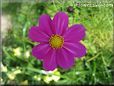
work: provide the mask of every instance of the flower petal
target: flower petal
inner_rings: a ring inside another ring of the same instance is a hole
[[[43,60],[43,68],[48,71],[50,70],[50,71],[54,70],[57,66],[56,59],[56,51],[52,49],[51,49]]]
[[[49,44],[40,44],[36,46],[32,49],[32,55],[36,57],[36,58],[41,60],[42,58],[43,60],[45,56],[51,48],[50,48]]]
[[[68,27],[68,18],[67,14],[66,14],[63,12],[58,12],[54,17],[53,21],[52,22],[54,27],[52,28],[55,28],[56,32],[56,34],[62,35],[66,30]]]
[[[49,36],[42,31],[41,31],[39,27],[35,26],[32,26],[31,29],[30,29],[28,34],[30,39],[33,41],[40,42],[48,42]]]
[[[64,35],[65,41],[74,42],[76,42],[82,40],[85,36],[85,27],[84,26],[80,24],[76,24],[76,25],[71,26],[68,30]]]
[[[64,50],[65,49],[74,55],[74,57],[81,57],[85,55],[86,54],[86,50],[85,46],[84,46],[80,43],[79,42],[75,43],[71,43],[65,42],[63,48],[64,46]]]
[[[71,53],[70,53],[63,48],[57,51],[57,64],[61,67],[65,69],[69,69],[72,65],[73,67],[74,62],[74,58]]]
[[[44,32],[50,36],[52,35],[50,34],[53,34],[52,30],[53,32],[52,25],[52,21],[49,15],[45,14],[44,14],[40,16],[39,21],[39,26]]]

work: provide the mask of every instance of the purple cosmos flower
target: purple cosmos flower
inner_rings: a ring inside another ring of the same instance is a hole
[[[79,58],[85,55],[86,53],[86,48],[82,45],[80,41],[84,38],[85,34],[85,30],[84,26],[80,24],[76,24],[70,27],[68,27],[68,17],[66,13],[62,12],[58,12],[54,17],[52,21],[51,19],[48,15],[44,14],[40,16],[39,21],[39,26],[32,26],[30,30],[29,31],[29,37],[32,41],[39,42],[40,42],[40,44],[36,46],[32,49],[32,55],[36,57],[38,59],[43,61],[43,68],[46,70],[54,70],[57,66],[61,67],[65,69],[69,69],[74,64],[74,60],[75,58]]]

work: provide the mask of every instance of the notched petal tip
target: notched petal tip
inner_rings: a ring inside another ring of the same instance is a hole
[[[31,26],[28,32],[28,36],[30,40],[31,39],[33,42],[34,40],[33,41],[34,37],[33,39],[34,30],[36,30],[36,27],[35,26]]]
[[[80,54],[76,57],[81,58],[86,55],[87,51],[86,47],[82,44],[80,42],[81,47],[82,45],[82,50],[80,50]]]
[[[49,53],[48,51],[48,53],[44,59],[43,60],[43,68],[48,71],[51,70],[55,70],[53,69],[57,68],[56,57],[56,51],[51,49]]]
[[[63,35],[63,33],[67,30],[68,26],[68,15],[64,12],[60,12],[56,13],[54,17],[52,22],[53,24],[53,26],[55,30],[56,34]]]
[[[42,18],[47,18],[51,19],[49,15],[47,14],[42,14],[39,18],[39,23],[41,19],[42,21]]]
[[[57,68],[53,68],[45,67],[43,64],[43,69],[47,71],[52,71],[56,69]]]
[[[60,11],[55,14],[58,15],[56,14],[64,15],[68,15],[64,12]]]
[[[43,31],[50,36],[53,32],[52,25],[52,21],[49,15],[45,14],[42,14],[39,18],[39,27],[42,28]]]

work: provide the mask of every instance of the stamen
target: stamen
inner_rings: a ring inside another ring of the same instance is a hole
[[[57,35],[52,35],[49,40],[49,43],[51,47],[55,49],[60,48],[63,46],[64,42],[64,38],[62,36],[55,34]]]

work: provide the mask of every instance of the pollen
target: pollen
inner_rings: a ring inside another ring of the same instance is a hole
[[[57,48],[61,48],[63,46],[64,42],[64,38],[62,36],[55,34],[57,35],[52,35],[49,40],[49,43],[51,47],[57,49]]]

